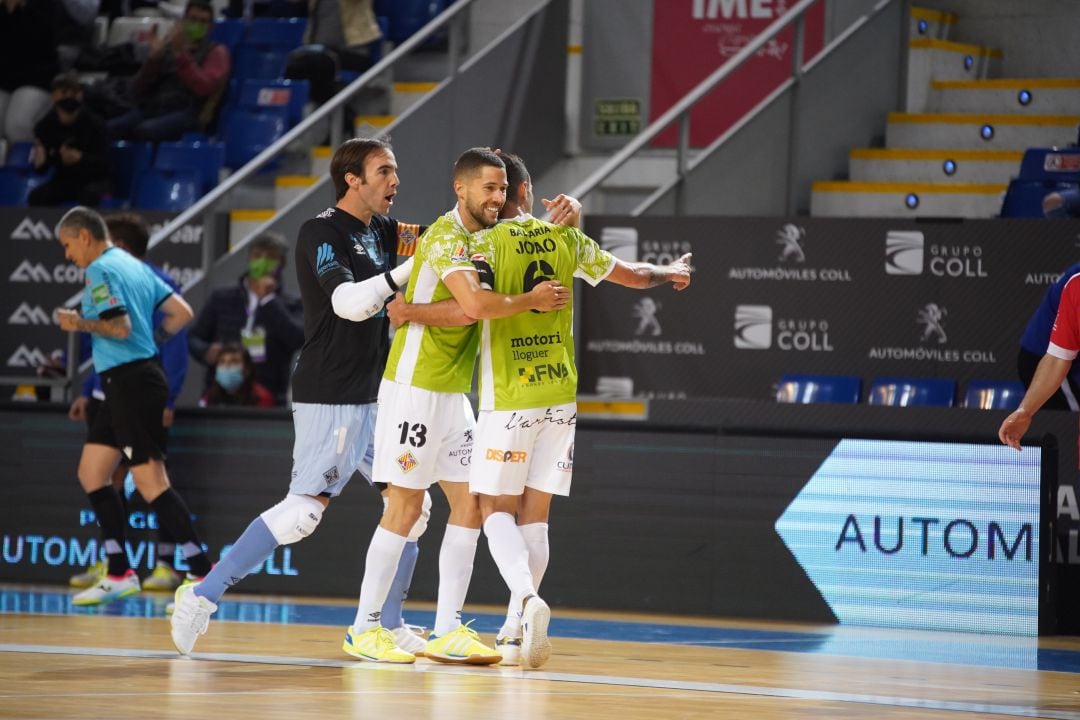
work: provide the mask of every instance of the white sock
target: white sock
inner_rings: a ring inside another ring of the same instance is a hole
[[[395,534],[379,526],[374,533],[368,549],[357,612],[352,628],[357,632],[364,632],[380,625],[381,621],[381,610],[393,581],[407,538]]]
[[[548,524],[540,522],[518,526],[529,553],[529,566],[534,588],[538,591],[547,568],[550,554],[548,539]],[[523,597],[512,595],[508,608],[506,619],[499,633],[503,637],[518,637],[521,633],[521,621]]]
[[[529,566],[528,550],[523,537],[512,516],[503,512],[491,514],[484,523],[484,531],[488,539],[489,549],[501,575],[511,591],[511,597],[523,598],[536,594]]]
[[[467,593],[473,570],[474,561],[480,530],[447,524],[441,547],[439,561],[439,581],[436,619],[433,631],[438,637],[453,631],[460,625],[461,612]]]

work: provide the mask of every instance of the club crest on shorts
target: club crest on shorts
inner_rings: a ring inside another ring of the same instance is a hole
[[[407,451],[395,459],[403,473],[407,473],[413,469],[419,464],[415,457],[410,451]]]

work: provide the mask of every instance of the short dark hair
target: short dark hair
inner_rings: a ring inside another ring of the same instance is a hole
[[[530,177],[529,173],[523,161],[519,156],[501,151],[500,155],[506,167],[508,186],[506,201],[516,203],[522,200],[517,191],[521,183],[529,181]]]
[[[257,251],[261,251],[267,254],[278,257],[281,261],[283,267],[289,250],[288,244],[283,235],[272,231],[268,231],[260,234],[253,239],[249,245],[249,255]]]
[[[104,218],[110,237],[125,248],[136,258],[143,259],[146,253],[150,236],[148,224],[142,217],[134,213],[115,213]]]
[[[202,10],[209,13],[212,19],[215,15],[215,12],[210,0],[188,0],[184,12],[185,17],[191,9],[195,9]]]
[[[454,164],[453,179],[458,180],[473,175],[485,166],[490,166],[505,169],[506,165],[498,154],[488,148],[474,147],[462,153]]]
[[[359,177],[364,178],[364,165],[368,157],[373,153],[380,150],[388,152],[393,152],[389,136],[381,138],[352,138],[344,142],[334,153],[330,166],[330,174],[335,187],[336,199],[339,200],[344,197],[348,189],[348,185],[345,180],[345,175],[351,173]]]
[[[76,233],[83,229],[87,230],[93,239],[99,242],[105,242],[108,237],[107,227],[101,215],[92,209],[84,206],[76,206],[67,211],[56,226],[56,235],[60,234],[61,230],[70,230]]]
[[[84,89],[77,73],[69,71],[58,74],[54,77],[51,84],[51,91],[64,91],[66,90],[78,92]]]

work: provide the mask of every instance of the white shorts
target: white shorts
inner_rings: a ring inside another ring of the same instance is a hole
[[[482,411],[478,417],[475,447],[469,481],[471,493],[489,495],[521,495],[526,487],[556,495],[569,496],[572,475],[576,416],[576,402],[545,408],[508,411]]]
[[[475,421],[470,404],[464,394],[433,392],[383,379],[378,396],[379,415],[375,428],[375,456],[373,470],[373,482],[423,490],[439,481],[468,482]]]
[[[372,471],[373,451],[372,442],[377,410],[375,403],[360,405],[328,405],[304,403],[293,403],[293,415],[295,434],[292,475],[289,492],[294,494],[338,496],[355,471],[359,471],[370,483]]]

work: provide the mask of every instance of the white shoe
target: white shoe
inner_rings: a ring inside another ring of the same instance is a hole
[[[103,604],[138,593],[140,589],[139,577],[130,568],[123,576],[117,577],[106,575],[102,575],[95,585],[74,595],[71,603],[76,606],[94,606]]]
[[[205,598],[194,594],[195,584],[180,585],[175,594],[175,604],[174,611],[170,619],[172,641],[177,649],[182,655],[189,655],[198,637],[206,632],[210,617],[217,609],[217,605]]]
[[[390,631],[394,636],[398,648],[412,654],[417,657],[423,657],[426,646],[426,641],[421,637],[416,634],[406,625],[394,629]]]
[[[501,636],[496,638],[495,650],[503,657],[499,664],[505,666],[515,666],[520,665],[522,637],[505,637]]]
[[[523,611],[522,622],[521,666],[528,668],[538,668],[545,664],[551,655],[552,649],[547,633],[551,615],[549,606],[539,597],[534,595],[527,600]]]

